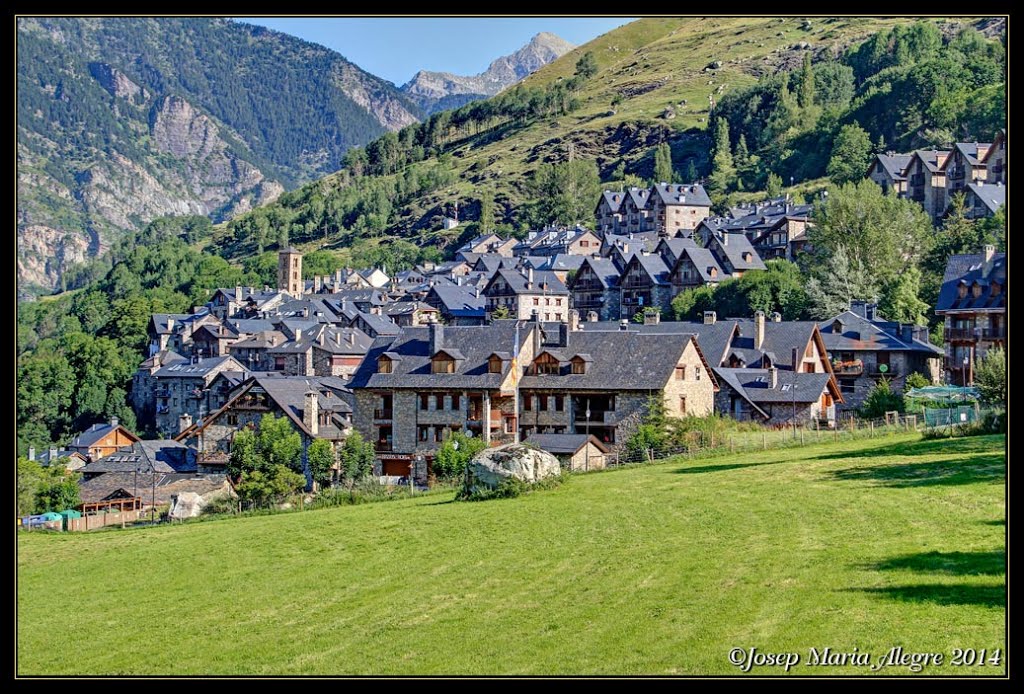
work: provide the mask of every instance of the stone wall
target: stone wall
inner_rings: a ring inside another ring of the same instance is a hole
[[[714,388],[711,376],[705,369],[697,349],[693,343],[688,342],[677,365],[685,367],[685,379],[679,380],[673,372],[662,391],[668,417],[705,416],[714,413]],[[680,399],[683,395],[686,399],[686,414],[680,411]]]

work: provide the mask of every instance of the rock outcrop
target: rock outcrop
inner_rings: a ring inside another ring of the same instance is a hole
[[[467,491],[472,494],[495,489],[504,481],[511,478],[530,484],[561,474],[561,468],[558,459],[550,453],[521,444],[507,444],[502,446],[484,449],[468,463]]]

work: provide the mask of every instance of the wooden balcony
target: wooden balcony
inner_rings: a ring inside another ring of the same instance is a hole
[[[591,410],[591,415],[589,419],[589,424],[599,424],[612,423],[615,416],[615,410],[596,411]],[[574,414],[574,421],[578,423],[587,423],[586,411],[577,409]]]
[[[861,376],[864,372],[864,366],[861,360],[857,359],[852,361],[842,362],[833,362],[832,367],[833,371],[836,376],[849,376],[854,377]]]
[[[378,421],[390,421],[393,417],[393,410],[389,408],[380,408],[374,410],[373,420]]]
[[[977,341],[980,331],[973,327],[961,327],[957,328],[946,328],[944,331],[944,339],[948,341]]]
[[[987,328],[982,330],[982,338],[989,340],[1001,340],[1006,339],[1006,327],[1000,327],[998,328]]]
[[[392,442],[388,441],[377,441],[374,445],[375,452],[390,452],[393,450],[393,446]]]

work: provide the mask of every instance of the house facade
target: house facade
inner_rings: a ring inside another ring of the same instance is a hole
[[[123,446],[129,446],[139,441],[139,437],[134,434],[121,425],[117,417],[111,417],[109,422],[95,424],[74,439],[68,446],[68,450],[86,457],[90,462],[94,462],[114,453]]]
[[[925,211],[936,221],[941,218],[946,209],[948,203],[944,165],[949,153],[948,151],[934,150],[917,150],[912,154],[905,173],[907,180],[907,197],[922,205]]]
[[[155,421],[157,430],[164,435],[179,433],[182,416],[187,416],[193,421],[201,418],[218,407],[218,400],[223,394],[211,392],[210,386],[217,375],[224,371],[245,372],[244,366],[230,356],[171,363],[155,372]]]
[[[529,269],[522,272],[503,268],[497,271],[482,291],[486,301],[486,310],[489,315],[499,308],[506,308],[512,318],[526,319],[537,313],[542,321],[568,321],[570,293],[554,272]]]

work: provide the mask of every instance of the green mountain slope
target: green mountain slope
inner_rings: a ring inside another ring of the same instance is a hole
[[[67,265],[96,254],[123,230],[136,230],[155,217],[173,214],[205,214],[218,221],[275,198],[281,191],[338,169],[346,149],[418,120],[420,109],[388,82],[368,74],[329,49],[265,29],[220,19],[134,18],[74,19],[19,19],[17,35],[20,277],[25,284],[55,286]]]
[[[395,235],[444,248],[468,230],[438,231],[442,217],[460,209],[463,219],[477,219],[480,198],[495,196],[496,224],[518,229],[545,222],[530,210],[540,194],[527,183],[540,166],[575,159],[595,162],[603,182],[621,181],[624,173],[651,179],[656,144],[669,142],[677,177],[710,174],[711,139],[706,135],[711,108],[730,119],[735,147],[742,127],[757,129],[758,142],[749,142],[762,161],[752,184],[761,187],[768,172],[804,180],[823,176],[832,141],[841,124],[868,116],[900,137],[885,137],[891,146],[921,146],[931,139],[962,133],[931,127],[927,113],[916,122],[900,117],[882,97],[897,79],[915,84],[909,71],[936,59],[936,52],[910,52],[889,67],[873,63],[857,85],[849,65],[851,49],[879,31],[912,26],[912,20],[861,18],[653,18],[633,22],[577,48],[493,98],[439,114],[351,153],[345,169],[227,225],[215,238],[215,248],[228,257],[247,255],[288,234],[292,243],[343,250]],[[805,54],[818,66],[826,66],[829,102],[815,109],[798,110],[771,122],[779,128],[762,127],[762,120],[798,99],[778,77],[792,74],[795,88]],[[954,34],[973,23],[992,37],[1002,30],[1000,23],[931,21],[926,33],[939,52]],[[1000,56],[992,54],[981,71],[959,64],[969,83],[1005,92],[999,69]],[[939,97],[925,88],[901,105],[907,112],[930,106]],[[745,122],[736,94],[746,99],[741,105],[758,118]],[[983,54],[996,44],[978,36]],[[867,85],[867,75],[882,83]],[[813,120],[800,121],[813,111]]]

